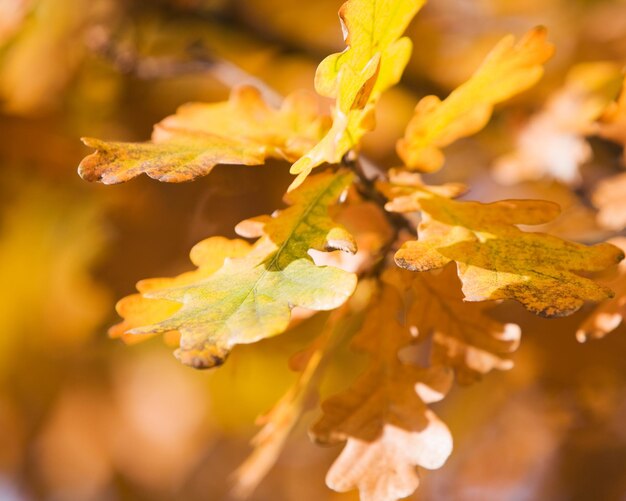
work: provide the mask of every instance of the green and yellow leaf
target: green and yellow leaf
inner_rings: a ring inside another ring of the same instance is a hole
[[[546,30],[540,26],[528,32],[517,44],[512,35],[504,37],[492,50],[470,79],[456,89],[443,101],[433,95],[424,97],[416,106],[415,113],[407,127],[405,135],[397,144],[397,152],[408,168],[425,172],[437,171],[443,164],[444,156],[441,149],[460,138],[476,133],[486,125],[490,118],[495,104],[504,101],[534,85],[543,75],[543,64],[553,55],[553,46],[546,41]]]
[[[465,300],[472,301],[515,299],[532,312],[549,317],[567,315],[577,310],[587,301],[600,301],[612,296],[612,291],[575,272],[600,271],[623,260],[624,253],[613,245],[605,243],[589,246],[563,240],[547,234],[522,231],[517,225],[535,225],[545,223],[555,218],[560,212],[559,206],[552,202],[533,200],[508,200],[485,204],[477,202],[451,200],[416,185],[412,198],[413,206],[406,206],[403,210],[420,210],[422,217],[418,230],[418,240],[406,242],[394,257],[400,267],[414,271],[426,271],[443,267],[451,262],[456,262]],[[395,207],[392,201],[388,208]]]
[[[328,211],[352,182],[354,176],[345,170],[335,174],[324,173],[314,177],[285,199],[292,206],[271,217],[258,218],[244,227],[262,236],[248,249],[244,242],[210,239],[200,244],[193,259],[199,267],[194,271],[176,278],[139,283],[144,291],[141,298],[122,300],[121,314],[132,305],[133,317],[128,317],[119,329],[130,334],[150,334],[178,331],[181,336],[176,356],[184,363],[201,369],[222,364],[234,345],[250,343],[282,333],[289,325],[291,308],[297,306],[313,310],[329,310],[339,307],[352,293],[356,284],[356,275],[336,268],[316,266],[308,253],[309,249],[357,251],[351,235],[331,220]]]
[[[336,100],[333,110],[333,124],[323,139],[293,165],[291,172],[299,175],[292,185],[293,189],[302,182],[312,169],[324,163],[339,163],[346,152],[358,146],[361,137],[375,126],[374,107],[381,94],[399,81],[410,56],[412,45],[409,39],[401,36],[412,19],[424,3],[424,0],[350,0],[343,4],[339,12],[347,48],[343,52],[330,55],[319,64],[314,83],[319,94]]]
[[[341,493],[358,487],[362,501],[393,501],[408,496],[418,487],[419,479],[416,466],[432,469],[439,468],[446,460],[452,449],[452,439],[446,426],[426,405],[442,399],[451,385],[451,373],[440,367],[425,369],[400,361],[398,351],[415,341],[408,328],[399,324],[397,319],[402,307],[400,295],[392,286],[384,286],[375,306],[368,313],[362,329],[353,339],[353,348],[371,355],[370,364],[365,372],[345,391],[328,399],[322,404],[323,416],[312,428],[311,433],[318,442],[331,444],[347,441],[346,446],[329,471],[326,480],[328,486]]]
[[[157,180],[167,182],[183,182],[208,174],[217,164],[240,165],[262,165],[268,157],[293,161],[312,148],[328,129],[327,118],[318,116],[317,104],[313,95],[305,92],[295,93],[286,98],[280,109],[274,109],[264,102],[259,91],[252,86],[241,86],[233,90],[228,101],[210,104],[193,103],[182,106],[175,115],[166,118],[155,126],[151,142],[139,143],[107,142],[91,138],[84,138],[82,142],[98,151],[84,158],[79,167],[79,173],[85,180],[113,184],[127,181],[143,173]]]

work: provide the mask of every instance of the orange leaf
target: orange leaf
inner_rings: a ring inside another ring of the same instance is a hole
[[[461,383],[470,383],[494,369],[507,370],[514,366],[508,356],[519,347],[521,332],[519,326],[511,323],[503,324],[488,316],[488,312],[493,306],[483,303],[464,302],[460,282],[453,267],[447,266],[440,272],[435,271],[416,274],[394,268],[386,270],[383,279],[406,293],[410,299],[406,320],[409,326],[416,328],[420,338],[431,335],[433,344],[431,355],[431,365],[446,365],[455,368],[457,379]]]
[[[419,479],[415,465],[431,469],[440,468],[452,450],[452,440],[448,429],[426,405],[442,399],[451,385],[451,373],[441,368],[423,369],[401,361],[398,357],[399,350],[415,342],[409,331],[395,320],[401,309],[400,295],[393,287],[384,286],[374,306],[367,315],[362,329],[353,340],[353,347],[371,355],[370,364],[365,373],[345,391],[328,399],[322,404],[323,416],[312,428],[311,433],[318,442],[329,443],[348,442],[326,477],[328,486],[341,493],[358,487],[363,501],[390,501],[408,496],[418,487]]]

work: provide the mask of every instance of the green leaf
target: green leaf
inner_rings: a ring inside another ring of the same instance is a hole
[[[314,177],[286,199],[292,206],[276,215],[244,222],[241,227],[249,236],[253,230],[260,237],[245,256],[225,260],[221,268],[209,276],[199,274],[199,279],[195,282],[186,276],[187,284],[181,287],[159,289],[155,287],[143,295],[146,301],[176,302],[183,305],[169,317],[152,325],[136,326],[127,331],[131,334],[162,333],[175,330],[181,333],[180,348],[175,355],[184,363],[200,369],[222,364],[234,345],[253,342],[282,333],[289,325],[291,309],[296,306],[314,310],[329,310],[339,307],[352,293],[356,285],[356,275],[336,268],[316,266],[308,253],[309,249],[357,251],[354,240],[343,228],[333,223],[328,212],[330,206],[334,205],[354,179],[349,171],[341,171],[335,174],[325,173]],[[197,263],[201,272],[203,263]]]

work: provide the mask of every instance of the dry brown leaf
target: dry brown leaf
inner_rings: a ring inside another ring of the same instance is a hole
[[[512,323],[504,324],[488,316],[492,304],[464,302],[460,282],[453,266],[447,266],[440,272],[411,273],[393,267],[386,271],[383,279],[404,291],[410,298],[406,321],[409,326],[417,329],[419,338],[432,334],[433,347],[431,354],[431,365],[446,365],[454,368],[459,382],[465,384],[473,382],[493,369],[506,370],[513,368],[513,363],[508,356],[519,347],[521,332],[519,326]]]
[[[376,303],[366,317],[363,328],[354,338],[353,347],[372,355],[369,367],[349,389],[328,399],[322,404],[323,416],[312,428],[311,432],[316,441],[331,444],[347,441],[346,446],[329,471],[326,480],[329,487],[342,493],[358,487],[362,501],[390,501],[409,496],[417,487],[420,481],[415,466],[431,469],[440,468],[452,451],[452,439],[446,425],[426,406],[443,398],[451,385],[451,373],[442,367],[425,369],[399,361],[398,352],[415,341],[408,329],[400,325],[396,319],[401,310],[401,297],[393,287],[384,286]]]

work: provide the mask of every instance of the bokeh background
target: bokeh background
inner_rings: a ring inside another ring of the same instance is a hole
[[[260,168],[218,167],[207,177],[188,184],[166,185],[143,177],[122,185],[106,187],[81,181],[75,170],[88,151],[80,142],[82,135],[121,140],[147,140],[153,124],[186,102],[223,100],[236,82],[255,76],[280,93],[311,87],[316,65],[326,54],[343,48],[337,16],[339,0],[0,0],[0,501],[231,500],[231,474],[248,454],[257,416],[268,410],[294,378],[287,365],[288,357],[308,342],[316,320],[275,339],[236,349],[224,368],[202,373],[180,365],[159,337],[130,347],[107,337],[107,327],[116,323],[115,300],[132,292],[138,279],[176,274],[190,268],[187,252],[195,242],[212,235],[234,236],[233,226],[242,219],[275,210],[290,179],[287,165],[276,162]],[[622,328],[601,340],[579,345],[573,335],[589,308],[570,318],[547,321],[507,303],[497,313],[522,325],[525,334],[512,371],[490,374],[475,386],[456,388],[436,409],[455,436],[455,451],[444,469],[426,474],[414,500],[625,500],[626,492],[626,338]],[[469,76],[492,45],[506,33],[521,34],[537,24],[546,25],[558,51],[540,85],[499,109],[488,129],[449,148],[447,166],[437,179],[469,182],[473,199],[488,200],[510,197],[548,198],[563,204],[567,211],[553,231],[581,240],[595,241],[607,235],[596,226],[587,199],[594,179],[619,171],[615,146],[592,142],[596,160],[583,167],[583,182],[573,191],[550,178],[500,187],[491,174],[493,159],[512,148],[514,126],[541,106],[547,96],[562,85],[568,68],[578,62],[607,60],[618,66],[626,63],[626,0],[431,0],[409,30],[416,47],[402,84],[385,95],[377,112],[378,130],[368,136],[364,151],[384,169],[397,163],[393,147],[419,98],[431,92],[443,96]],[[324,476],[339,448],[322,449],[309,443],[305,429],[317,413],[312,401],[274,468],[250,499],[262,501],[357,500],[356,493],[336,494],[324,487]],[[348,360],[331,379],[338,386],[354,377],[359,363]]]

